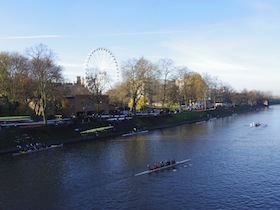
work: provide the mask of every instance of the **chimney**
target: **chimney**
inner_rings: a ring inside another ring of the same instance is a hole
[[[81,85],[81,77],[79,76],[77,76],[77,82],[75,82],[79,85]]]

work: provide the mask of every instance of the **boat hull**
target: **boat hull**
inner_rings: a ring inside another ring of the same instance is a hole
[[[190,159],[186,159],[186,160],[179,161],[173,164],[165,166],[150,170],[145,171],[135,174],[135,176],[138,176],[147,174],[155,172],[161,170],[173,167],[181,164],[186,163],[190,161]]]
[[[148,132],[148,130],[142,130],[144,131],[140,131],[136,132],[138,131],[129,133],[126,134],[123,134],[122,137],[126,137],[130,136],[143,134]]]
[[[45,148],[36,149],[32,150],[28,150],[24,152],[18,152],[13,154],[13,156],[23,155],[37,152],[51,149],[59,147],[62,147],[63,145],[63,143],[59,144],[57,144],[49,146]]]

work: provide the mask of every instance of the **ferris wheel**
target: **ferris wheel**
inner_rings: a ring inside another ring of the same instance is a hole
[[[86,59],[85,66],[85,81],[87,86],[90,90],[93,88],[93,84],[96,88],[98,86],[100,92],[104,92],[110,89],[113,85],[117,83],[119,79],[119,69],[117,61],[115,57],[111,51],[105,48],[100,47],[95,49],[91,51]]]

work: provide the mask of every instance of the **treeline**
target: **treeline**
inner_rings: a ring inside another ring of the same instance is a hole
[[[171,59],[161,59],[156,64],[144,58],[139,59],[131,59],[123,63],[122,68],[122,74],[123,81],[116,86],[111,90],[108,93],[112,102],[121,107],[129,104],[131,110],[136,112],[136,110],[145,108],[146,106],[153,107],[157,106],[167,108],[181,107],[206,108],[210,108],[216,105],[252,105],[264,102],[272,98],[272,93],[255,90],[244,90],[240,92],[235,91],[230,85],[224,83],[217,78],[208,74],[202,75],[189,69],[186,67],[176,67]]]
[[[193,105],[203,107],[210,107],[214,104],[249,104],[262,103],[266,100],[272,98],[272,95],[268,92],[257,91],[257,90],[237,92],[217,78],[207,74],[202,75],[185,67],[176,67],[171,59],[162,59],[155,63],[143,58],[138,59],[130,59],[124,62],[121,67],[122,77],[122,81],[105,92],[103,88],[105,80],[110,81],[102,76],[92,75],[86,77],[87,87],[92,95],[97,104],[101,94],[108,94],[111,103],[115,106],[123,109],[128,107],[134,112],[139,109],[143,109],[147,107],[151,107],[172,108]],[[49,113],[63,113],[63,109],[67,108],[67,102],[64,98],[68,93],[63,82],[62,67],[57,64],[57,58],[54,52],[42,43],[26,50],[25,54],[20,54],[16,52],[0,52],[0,116],[34,114],[42,116],[45,122]]]
[[[26,51],[23,55],[15,52],[0,52],[0,116],[13,115],[17,115],[34,114],[42,116],[45,122],[48,114],[48,110],[56,108],[57,106],[61,106],[61,102],[63,98],[63,94],[60,94],[59,85],[63,81],[62,74],[62,69],[56,62],[56,55],[46,46],[42,44],[26,49]]]

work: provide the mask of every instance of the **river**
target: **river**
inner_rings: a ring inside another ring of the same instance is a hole
[[[278,209],[280,205],[280,134],[279,130],[280,118],[280,106],[272,106],[266,110],[216,119],[201,123],[189,125],[184,125],[152,131],[142,135],[123,138],[119,137],[105,140],[91,141],[69,145],[63,147],[20,156],[14,156],[7,154],[0,156],[0,209]],[[191,159],[190,164],[182,164],[173,169],[166,169],[153,173],[135,177],[136,173],[146,170],[146,165],[173,158],[177,160]],[[250,127],[252,121],[261,123],[260,127]]]

